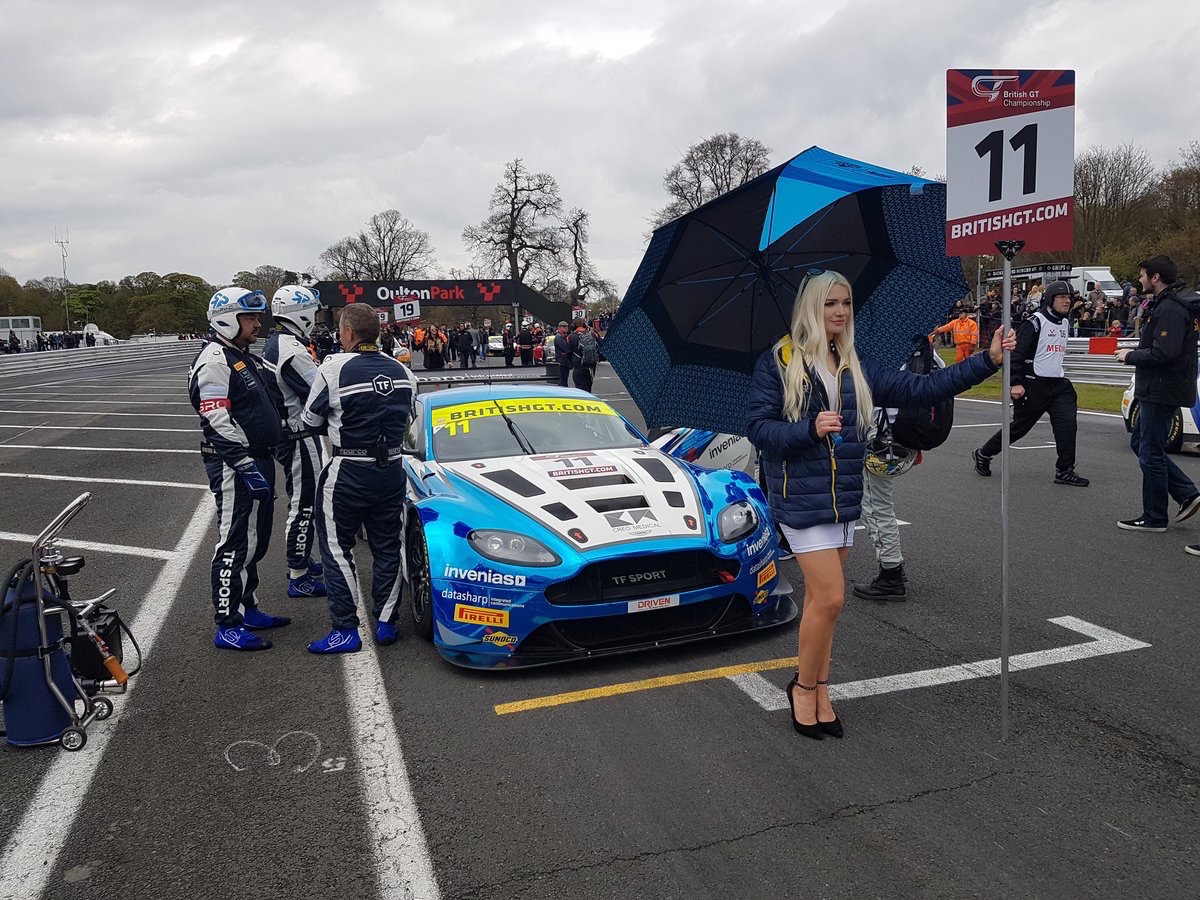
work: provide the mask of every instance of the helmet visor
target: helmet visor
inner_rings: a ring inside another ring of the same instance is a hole
[[[257,313],[262,313],[267,311],[268,307],[267,301],[264,294],[260,289],[243,295],[236,301],[240,312]]]

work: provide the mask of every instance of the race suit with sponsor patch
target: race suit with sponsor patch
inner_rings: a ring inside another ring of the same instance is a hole
[[[322,465],[322,449],[318,433],[302,423],[301,416],[317,372],[317,366],[300,339],[278,329],[268,338],[264,352],[264,364],[276,384],[283,403],[284,433],[275,454],[283,469],[289,502],[286,526],[286,561],[292,577],[300,577],[302,569],[307,571],[314,548],[315,530],[315,502],[317,477]]]
[[[211,568],[212,597],[217,627],[240,627],[244,609],[257,607],[258,564],[268,549],[273,517],[273,498],[254,499],[241,473],[255,468],[273,487],[275,475],[273,453],[281,437],[280,416],[261,361],[211,333],[193,362],[189,375],[189,398],[200,419],[202,433],[201,454],[217,508],[218,538]]]
[[[301,420],[309,429],[327,426],[332,452],[320,475],[317,488],[317,526],[333,629],[356,629],[359,624],[357,609],[359,594],[353,555],[358,530],[364,527],[373,559],[372,612],[377,621],[395,622],[401,587],[406,476],[400,460],[402,442],[418,385],[408,367],[378,351],[377,345],[364,342],[347,352],[330,357],[319,368]]]

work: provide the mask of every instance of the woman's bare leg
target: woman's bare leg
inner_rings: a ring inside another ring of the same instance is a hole
[[[816,696],[818,720],[829,722],[836,717],[829,696],[828,685],[819,683]],[[825,649],[825,654],[818,681],[828,681],[831,664],[832,648],[832,632],[830,633],[830,640]],[[844,602],[844,567],[850,548],[841,548],[836,551],[839,555],[839,568],[842,575],[841,597]]]
[[[805,578],[805,592],[798,638],[798,679],[800,684],[814,686],[818,680],[827,680],[834,628],[844,600],[843,550],[829,549],[796,554],[796,558]],[[796,690],[794,699],[797,719],[801,724],[812,724],[816,722],[817,692]]]

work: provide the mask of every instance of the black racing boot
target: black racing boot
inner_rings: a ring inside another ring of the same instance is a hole
[[[886,568],[881,565],[879,574],[868,586],[862,587],[855,585],[852,591],[856,597],[880,601],[897,601],[902,602],[906,600],[905,576],[903,564],[893,568]]]

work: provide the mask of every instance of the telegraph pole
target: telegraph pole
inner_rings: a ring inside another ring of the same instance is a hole
[[[62,259],[64,303],[64,309],[66,321],[65,332],[70,334],[71,326],[69,308],[67,296],[67,288],[68,284],[66,260],[68,255],[67,246],[69,243],[69,230],[64,226],[61,236],[56,225],[54,242],[60,247]]]

